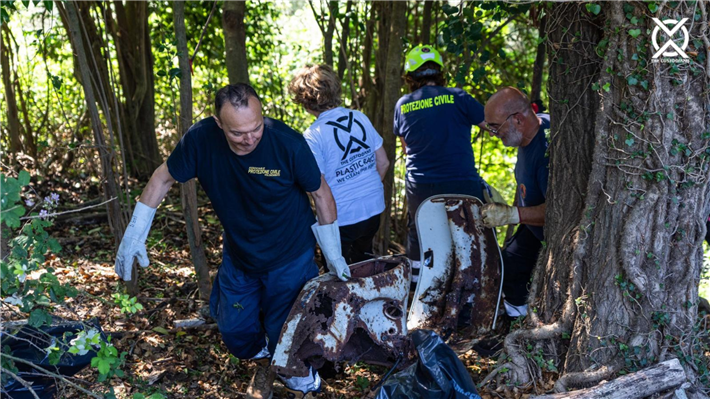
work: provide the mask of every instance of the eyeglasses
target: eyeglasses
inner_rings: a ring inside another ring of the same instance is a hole
[[[500,130],[508,121],[511,117],[515,115],[520,113],[521,112],[516,112],[507,116],[504,122],[499,125],[496,127],[492,126],[498,124],[493,124],[493,125],[487,122],[486,121],[486,125],[488,129],[492,134],[497,135]]]

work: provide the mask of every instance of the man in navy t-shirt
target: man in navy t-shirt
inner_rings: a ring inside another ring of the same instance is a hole
[[[494,227],[512,224],[520,224],[516,232],[506,244],[502,254],[505,268],[503,287],[506,312],[511,317],[523,316],[527,314],[528,283],[544,239],[543,230],[545,215],[545,202],[548,179],[548,162],[546,130],[550,128],[549,114],[535,114],[526,96],[515,88],[508,87],[500,90],[490,98],[485,107],[485,118],[491,135],[500,138],[504,145],[510,147],[518,147],[518,158],[515,168],[515,176],[518,196],[516,206],[494,203],[483,205],[482,216],[484,224],[489,227]]]
[[[217,322],[224,342],[234,357],[257,360],[258,367],[247,392],[247,398],[269,398],[275,376],[270,370],[270,357],[274,352],[284,322],[303,285],[319,273],[314,260],[315,234],[330,268],[341,278],[349,278],[349,271],[341,254],[337,225],[333,226],[337,216],[333,197],[303,136],[279,121],[263,117],[259,98],[251,86],[243,84],[225,86],[217,92],[215,103],[215,117],[201,120],[190,128],[167,160],[154,173],[141,196],[117,253],[116,271],[125,280],[130,280],[134,257],[143,267],[148,266],[145,242],[155,210],[175,181],[182,183],[198,178],[224,228],[223,261],[214,282],[210,300],[210,311]],[[286,387],[306,393],[320,389],[320,378],[314,370],[309,377],[284,380]],[[307,193],[313,197],[319,222],[315,224]],[[263,326],[259,316],[261,311],[263,315]]]

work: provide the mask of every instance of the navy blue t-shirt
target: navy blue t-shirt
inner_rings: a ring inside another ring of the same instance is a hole
[[[197,176],[224,228],[225,247],[237,268],[249,273],[264,273],[284,265],[316,245],[310,227],[315,221],[307,194],[320,188],[321,174],[314,158],[303,136],[279,121],[264,117],[264,131],[260,142],[251,153],[239,156],[231,150],[223,132],[217,125],[213,117],[202,120],[191,127],[167,160],[168,169],[174,179],[183,183]]]
[[[549,114],[536,114],[541,121],[540,127],[536,135],[527,146],[518,148],[517,162],[515,168],[515,176],[518,187],[518,206],[536,206],[545,203],[548,181],[549,167],[549,158],[547,154],[548,144],[545,132],[550,128],[550,123]],[[544,240],[543,227],[525,225],[540,241]]]
[[[405,139],[407,157],[406,164],[408,180],[417,183],[431,183],[444,181],[477,180],[481,179],[476,168],[471,140],[472,126],[480,124],[484,119],[484,107],[470,95],[461,89],[438,86],[425,86],[400,98],[395,107],[394,124],[394,134]]]

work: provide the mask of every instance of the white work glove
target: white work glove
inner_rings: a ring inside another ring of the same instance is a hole
[[[115,272],[125,281],[131,281],[132,269],[134,258],[137,258],[140,266],[147,267],[149,263],[145,244],[156,209],[148,206],[138,201],[135,207],[131,221],[125,231],[116,256],[115,267]]]
[[[484,226],[490,228],[507,225],[516,224],[520,222],[519,212],[517,207],[509,206],[504,204],[494,203],[484,204],[481,210],[482,219]]]
[[[330,272],[338,277],[341,281],[347,281],[351,276],[350,270],[342,254],[339,227],[336,219],[332,224],[324,225],[319,225],[317,222],[311,226],[312,230],[326,260],[327,266]]]

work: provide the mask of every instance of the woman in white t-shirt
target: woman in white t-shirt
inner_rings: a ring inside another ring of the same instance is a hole
[[[348,263],[351,264],[371,258],[373,238],[379,227],[381,213],[385,210],[384,191],[382,181],[390,163],[382,146],[382,139],[366,116],[361,112],[341,107],[341,82],[332,68],[326,65],[308,65],[296,72],[289,86],[289,90],[294,102],[303,106],[306,111],[318,119],[304,132],[304,136],[313,153],[322,174],[330,187],[336,202],[343,255]]]

